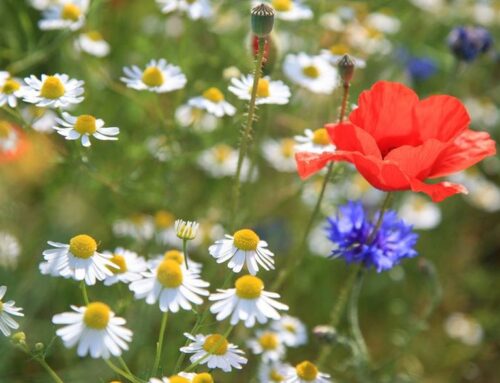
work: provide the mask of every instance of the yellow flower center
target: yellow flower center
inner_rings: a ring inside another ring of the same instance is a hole
[[[187,0],[185,1],[189,4],[194,4],[197,0]]]
[[[269,97],[270,93],[269,88],[269,81],[266,79],[259,79],[257,87],[257,97],[262,98]]]
[[[324,146],[326,146],[330,144],[330,138],[328,133],[326,129],[325,128],[321,128],[314,131],[312,140],[314,144]]]
[[[239,298],[246,299],[256,299],[260,297],[262,292],[264,288],[264,283],[260,278],[250,275],[246,275],[237,279],[235,283],[236,294]]]
[[[85,310],[83,319],[86,326],[93,329],[102,330],[106,328],[108,324],[110,317],[111,310],[108,305],[100,302],[95,302],[88,304],[86,310]]]
[[[118,254],[114,254],[110,261],[115,264],[118,268],[109,267],[110,270],[115,274],[121,274],[126,272],[127,270],[127,266],[126,261],[124,256]]]
[[[95,41],[101,41],[103,40],[103,36],[97,31],[89,31],[91,32],[87,32],[86,35],[90,40]]]
[[[173,225],[175,219],[174,215],[169,212],[164,210],[159,210],[161,211],[156,212],[154,219],[155,221],[155,225],[159,228],[165,229]]]
[[[96,123],[96,119],[94,116],[90,115],[80,115],[77,119],[74,128],[78,133],[83,134],[92,134],[96,132],[97,128]]]
[[[0,138],[7,138],[9,135],[12,129],[11,125],[7,122],[5,121],[0,121]]]
[[[276,370],[272,369],[269,375],[269,379],[273,382],[280,382],[284,381],[284,376],[279,373]]]
[[[310,78],[318,78],[320,73],[316,66],[312,65],[308,65],[310,66],[307,66],[302,69],[304,75]]]
[[[97,244],[95,240],[91,237],[87,235],[83,234],[82,235],[78,235],[70,239],[70,244],[69,251],[76,257],[84,259],[87,259],[94,255],[97,249]]]
[[[80,8],[77,5],[70,3],[64,5],[62,11],[61,15],[62,19],[66,20],[70,20],[76,22],[80,17],[82,13]]]
[[[189,379],[182,377],[178,375],[173,376],[169,377],[169,383],[190,383]]]
[[[160,283],[166,288],[177,288],[182,284],[183,280],[183,274],[180,266],[178,262],[174,260],[168,259],[162,261],[159,266],[157,270],[157,278]]]
[[[330,47],[330,52],[335,55],[343,55],[348,53],[349,52],[349,48],[345,44],[339,43],[341,44],[336,44]]]
[[[54,76],[48,76],[43,83],[40,91],[40,95],[45,98],[51,99],[55,99],[59,98],[64,95],[65,91],[64,86],[59,78]]]
[[[153,66],[149,67],[143,72],[142,77],[142,82],[145,84],[150,87],[155,87],[160,86],[164,83],[164,79],[162,71],[157,67]]]
[[[308,361],[304,361],[296,366],[296,370],[298,377],[302,379],[307,381],[311,381],[315,380],[318,374],[318,370],[316,366],[312,363]]]
[[[282,155],[286,158],[292,158],[294,155],[295,141],[292,139],[286,138],[288,139],[283,139],[281,143],[281,151]]]
[[[171,260],[176,262],[180,265],[182,265],[184,262],[184,257],[183,253],[177,250],[170,250],[164,253],[164,260]]]
[[[192,382],[193,383],[214,383],[214,380],[210,373],[200,373],[195,376]]]
[[[260,344],[264,350],[274,350],[278,347],[279,341],[277,335],[271,332],[266,332],[259,338],[259,342]]]
[[[252,230],[248,229],[243,229],[236,231],[233,235],[234,238],[233,241],[235,247],[241,250],[248,251],[256,251],[257,247],[260,240],[259,236]]]
[[[224,336],[219,334],[212,334],[206,338],[202,348],[207,352],[211,354],[218,355],[225,355],[227,351],[228,347],[228,342]]]
[[[216,161],[220,164],[221,164],[228,160],[229,157],[232,151],[232,150],[229,146],[222,144],[221,145],[217,145],[214,149],[214,153]]]
[[[295,325],[291,324],[285,324],[284,327],[286,330],[292,333],[296,333],[296,329]]]
[[[292,5],[292,0],[272,0],[272,5],[276,11],[287,11],[291,10],[293,3]]]
[[[3,94],[11,94],[20,89],[20,84],[16,81],[12,79],[7,79],[9,80],[6,80],[1,90]]]
[[[215,103],[216,103],[220,102],[224,100],[224,95],[218,88],[212,87],[208,89],[203,93],[203,97]]]

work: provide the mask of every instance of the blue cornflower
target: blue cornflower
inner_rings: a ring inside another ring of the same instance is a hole
[[[413,80],[417,80],[421,81],[425,80],[435,74],[437,70],[437,66],[435,62],[431,58],[423,57],[413,57],[408,60],[407,65],[407,69],[409,74]]]
[[[328,224],[327,231],[329,240],[336,245],[331,254],[332,257],[343,257],[347,263],[361,263],[368,268],[372,266],[379,272],[390,269],[399,263],[402,259],[414,257],[418,254],[414,248],[418,238],[417,234],[412,231],[412,226],[405,224],[403,220],[399,219],[395,211],[390,210],[385,213],[380,227],[376,234],[371,238],[379,212],[375,215],[374,221],[370,220],[361,203],[351,201],[339,208],[339,213],[336,217],[328,218]]]
[[[489,31],[482,27],[455,27],[450,33],[448,37],[448,43],[451,50],[458,59],[470,62],[474,60],[479,55],[487,52],[493,46],[493,39]]]

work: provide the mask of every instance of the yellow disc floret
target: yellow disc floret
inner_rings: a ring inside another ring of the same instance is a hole
[[[278,337],[275,333],[271,332],[265,332],[260,336],[259,341],[260,344],[263,349],[267,351],[270,350],[274,350],[278,347],[279,343]]]
[[[224,95],[218,88],[212,87],[208,89],[203,93],[203,97],[215,103],[216,103],[220,102],[224,100]]]
[[[83,134],[93,134],[96,132],[97,128],[96,123],[96,119],[94,116],[90,115],[81,115],[79,116],[78,116],[74,126],[74,128],[78,133]]]
[[[55,99],[59,98],[64,95],[65,91],[64,85],[58,77],[54,76],[48,76],[43,83],[40,91],[40,95],[45,98],[51,99]]]
[[[121,274],[126,272],[127,270],[127,266],[126,262],[125,257],[119,254],[114,254],[110,261],[117,266],[119,267],[117,268],[109,267],[110,270],[115,274]]]
[[[266,79],[259,79],[257,87],[257,97],[262,98],[264,98],[269,97],[270,93],[269,86],[269,81]]]
[[[169,383],[190,383],[190,380],[186,378],[182,377],[178,375],[176,375],[168,378]]]
[[[246,299],[256,299],[260,297],[262,292],[264,288],[264,283],[260,278],[250,275],[246,275],[237,279],[235,283],[236,294],[239,298]]]
[[[272,0],[272,5],[276,11],[287,11],[291,10],[293,3],[292,5],[292,0]]]
[[[101,41],[103,40],[103,36],[97,31],[90,31],[86,33],[86,35],[90,40],[95,41]]]
[[[343,55],[348,53],[349,52],[349,48],[344,44],[340,43],[341,44],[336,44],[330,47],[330,52],[335,55]]]
[[[172,260],[176,262],[180,265],[182,265],[184,262],[184,256],[182,252],[178,250],[170,250],[164,253],[164,260]]]
[[[310,78],[312,78],[314,79],[319,77],[319,71],[317,67],[313,65],[309,65],[304,67],[303,70],[304,75]]]
[[[281,140],[281,151],[282,155],[286,158],[291,158],[293,157],[295,152],[294,149],[296,144],[294,140],[289,138],[288,138]]]
[[[206,373],[202,373],[198,374],[193,378],[192,383],[214,383],[214,380],[211,374],[204,372]]]
[[[269,374],[269,379],[273,382],[280,382],[284,381],[285,377],[277,371],[274,369],[273,368]]]
[[[155,225],[159,228],[164,229],[169,227],[173,225],[175,220],[175,219],[174,215],[169,212],[165,210],[161,210],[156,212],[155,217],[154,215]]]
[[[74,22],[78,21],[80,17],[82,14],[81,10],[77,5],[70,3],[68,3],[63,6],[61,14],[61,18],[65,20],[75,21]]]
[[[224,336],[219,334],[213,334],[208,336],[207,337],[203,345],[203,349],[207,352],[214,355],[225,355],[229,346],[228,342]]]
[[[178,262],[174,260],[168,259],[162,261],[158,267],[157,272],[157,278],[160,283],[166,288],[177,288],[182,284],[183,280],[183,274],[180,266]]]
[[[21,84],[13,79],[9,79],[7,80],[6,80],[2,88],[1,87],[1,92],[5,94],[11,94],[15,92],[20,89]]]
[[[10,135],[12,128],[11,124],[5,121],[0,121],[0,138],[6,138]]]
[[[325,128],[321,128],[314,131],[312,140],[314,144],[324,146],[326,146],[330,144],[330,138],[328,133],[326,129]]]
[[[78,258],[87,259],[94,255],[97,249],[97,244],[95,240],[91,237],[85,234],[81,234],[71,238],[69,250],[74,256]]]
[[[223,163],[228,159],[231,154],[232,150],[229,146],[223,144],[219,144],[214,148],[214,152],[215,160],[219,163]]]
[[[252,230],[248,229],[242,229],[237,231],[233,235],[234,239],[233,241],[235,247],[241,250],[248,251],[256,251],[257,247],[260,240],[259,236]]]
[[[295,334],[297,331],[296,327],[295,325],[291,323],[288,323],[284,325],[285,330],[289,331],[290,332]]]
[[[314,381],[316,378],[318,374],[318,370],[316,366],[312,363],[308,361],[304,361],[296,366],[296,370],[298,377],[306,381]]]
[[[150,67],[149,67],[143,72],[142,77],[142,82],[148,86],[151,87],[156,87],[161,86],[164,82],[164,77],[162,72],[158,67],[152,66]]]
[[[101,302],[94,302],[89,304],[88,303],[86,310],[85,310],[83,319],[86,326],[93,329],[102,330],[106,328],[109,322],[111,311],[108,305]]]

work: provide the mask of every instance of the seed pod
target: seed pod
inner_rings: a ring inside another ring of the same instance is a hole
[[[353,77],[355,68],[355,64],[353,60],[346,54],[338,61],[337,66],[339,70],[340,77],[341,77],[344,84],[346,84],[350,83]]]
[[[252,9],[251,14],[251,21],[252,29],[253,33],[259,37],[265,37],[269,35],[273,29],[275,12],[273,8],[266,4],[262,3]]]

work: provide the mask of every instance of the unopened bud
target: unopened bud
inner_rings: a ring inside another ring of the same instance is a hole
[[[351,81],[353,77],[355,68],[355,64],[353,60],[351,59],[349,55],[346,54],[338,61],[337,66],[338,67],[340,76],[344,84],[349,84]]]
[[[26,340],[26,336],[24,332],[15,332],[11,337],[12,342],[16,344],[24,344]]]
[[[259,37],[265,37],[269,35],[273,29],[275,12],[273,8],[266,4],[262,3],[252,9],[251,14],[251,21],[252,29],[253,33]]]
[[[334,327],[325,325],[320,325],[315,327],[314,326],[313,333],[314,335],[319,341],[327,343],[333,343],[337,337],[337,332]]]
[[[36,352],[37,351],[39,352],[44,350],[44,344],[40,342],[36,343],[34,347]]]

